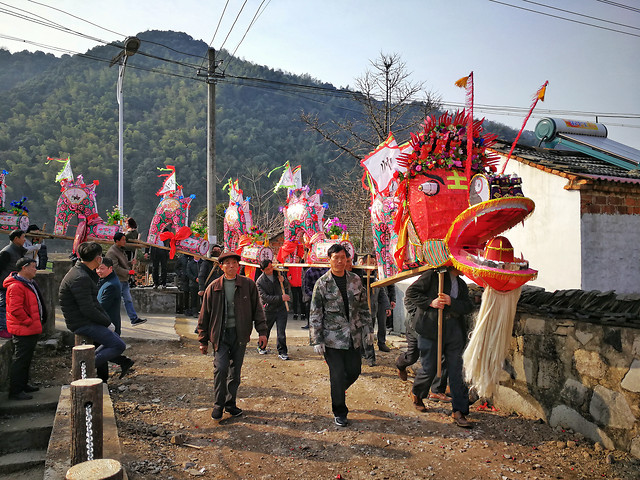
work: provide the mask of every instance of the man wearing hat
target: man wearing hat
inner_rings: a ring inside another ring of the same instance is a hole
[[[211,415],[214,420],[220,420],[225,410],[233,416],[241,416],[242,410],[237,406],[236,398],[241,376],[241,369],[247,344],[250,340],[251,333],[254,326],[259,334],[259,346],[265,350],[267,343],[267,325],[258,289],[252,280],[238,274],[240,255],[233,252],[225,252],[217,258],[224,274],[211,283],[204,292],[197,330],[201,354],[207,354],[209,341],[213,345],[214,355],[214,405]]]
[[[14,351],[10,369],[10,385],[9,398],[16,400],[28,400],[33,398],[29,393],[40,390],[28,383],[30,367],[37,341],[43,329],[42,324],[46,319],[47,313],[43,295],[34,279],[37,271],[34,258],[22,257],[15,264],[15,271],[9,274],[2,284],[6,288],[7,322],[7,329],[13,336]]]

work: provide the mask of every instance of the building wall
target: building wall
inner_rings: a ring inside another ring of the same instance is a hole
[[[515,255],[523,254],[533,268],[539,271],[537,279],[529,284],[551,290],[582,288],[581,258],[580,193],[576,190],[565,190],[568,180],[557,175],[511,160],[507,166],[506,173],[515,173],[521,177],[524,195],[535,201],[535,209],[532,215],[521,224],[504,233],[513,245]]]

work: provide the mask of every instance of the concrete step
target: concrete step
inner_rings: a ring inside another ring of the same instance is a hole
[[[44,474],[44,468],[46,456],[46,449],[41,450],[30,450],[0,455],[0,473],[1,471],[0,480],[7,478],[15,479],[20,478],[37,478],[42,479]],[[18,472],[21,475],[28,475],[26,474],[37,475],[32,477],[28,476],[18,476]]]
[[[31,394],[34,398],[30,400],[9,400],[7,392],[0,392],[0,417],[20,415],[24,413],[50,411],[54,414],[57,406],[60,395],[61,386],[53,387],[41,388],[41,390]]]
[[[51,411],[46,411],[38,413],[24,413],[19,416],[11,417],[6,417],[0,420],[0,454],[18,452],[31,449],[47,449],[53,426],[55,416],[55,412]]]

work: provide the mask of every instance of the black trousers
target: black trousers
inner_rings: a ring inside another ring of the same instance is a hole
[[[9,394],[12,395],[22,392],[28,383],[29,377],[29,371],[35,348],[40,334],[35,335],[21,336],[13,335],[12,340],[14,349],[13,353],[12,362],[10,368],[10,389]]]
[[[305,311],[303,306],[302,295],[302,287],[291,287],[292,296],[293,310],[294,315],[305,315]]]
[[[334,416],[342,416],[346,417],[348,413],[348,409],[346,405],[346,391],[357,379],[361,372],[361,356],[359,351],[352,347],[347,350],[337,349],[326,347],[324,355],[325,360],[329,368],[332,409]]]
[[[238,343],[237,333],[235,328],[224,329],[219,344],[218,350],[214,352],[214,407],[225,408],[236,407],[236,399],[241,377],[241,370],[244,358],[246,348],[246,344]]]
[[[408,331],[406,332],[407,345],[407,350],[396,358],[396,367],[401,370],[403,370],[417,362],[420,356],[420,352],[417,343],[417,337]],[[436,393],[445,393],[446,391],[448,380],[446,358],[443,354],[442,361],[442,370],[441,377],[436,377],[431,384],[431,392]]]
[[[278,354],[287,354],[288,352],[286,341],[287,311],[283,309],[275,312],[265,312],[268,331],[267,332],[267,339],[269,339],[272,328],[275,323],[277,330],[277,348]]]
[[[167,255],[154,255],[152,258],[152,275],[154,286],[166,286],[167,272]]]

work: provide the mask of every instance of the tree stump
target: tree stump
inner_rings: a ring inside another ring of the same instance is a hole
[[[86,372],[86,378],[96,378],[95,357],[95,348],[93,344],[88,345],[79,345],[72,348],[72,381],[82,379],[82,363],[85,362]]]
[[[65,478],[67,480],[123,480],[123,469],[119,461],[111,459],[99,459],[80,463],[70,468],[67,472]]]
[[[103,454],[103,393],[102,380],[95,378],[89,378],[75,381],[71,383],[71,464],[75,465],[90,459],[90,449],[94,459],[100,459]],[[87,408],[90,404],[90,421]],[[91,429],[87,439],[88,427]]]

